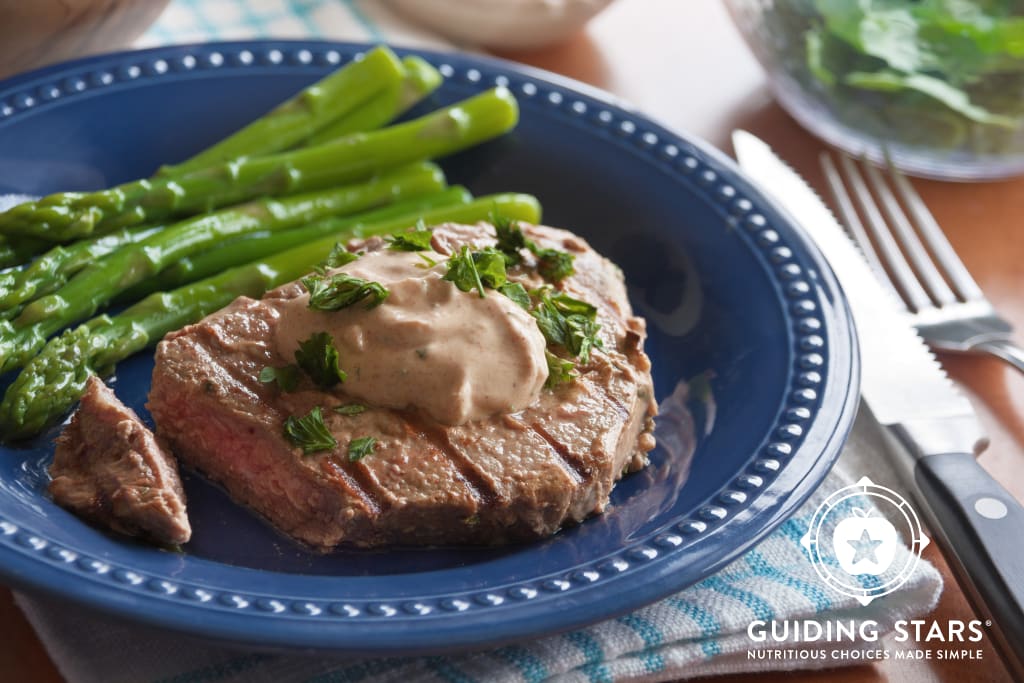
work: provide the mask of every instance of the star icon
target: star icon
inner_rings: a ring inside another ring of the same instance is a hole
[[[877,547],[884,542],[881,540],[875,540],[870,537],[867,529],[863,529],[859,540],[848,540],[847,543],[854,548],[855,554],[851,562],[855,564],[863,560],[868,560],[872,562],[878,562],[875,551]]]

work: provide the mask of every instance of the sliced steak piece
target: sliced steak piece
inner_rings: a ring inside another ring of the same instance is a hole
[[[138,537],[164,545],[186,544],[192,534],[186,511],[184,494],[175,459],[160,446],[154,436],[133,411],[122,404],[104,382],[93,375],[89,380],[79,408],[58,439],[53,463],[49,469],[51,480],[49,491],[55,502],[81,516],[120,533]]]
[[[620,270],[573,234],[552,228],[532,226],[523,229],[539,245],[573,252],[577,272],[558,285],[567,293],[596,305],[604,350],[594,352],[573,383],[542,391],[539,399],[522,411],[449,426],[420,413],[372,406],[358,415],[341,414],[332,409],[352,402],[343,383],[326,392],[305,379],[295,392],[283,392],[258,380],[261,368],[291,363],[278,352],[275,341],[283,304],[304,292],[297,282],[282,286],[258,301],[243,297],[198,323],[168,335],[158,347],[149,404],[160,435],[169,442],[181,460],[223,485],[234,499],[253,508],[284,532],[325,552],[342,542],[368,547],[389,544],[496,544],[542,537],[603,510],[616,479],[643,466],[654,441],[651,433],[656,410],[648,357],[643,353],[644,321],[632,316]],[[333,451],[305,455],[282,435],[287,416],[306,415],[316,406],[322,407],[325,424],[339,444]],[[495,243],[493,226],[448,225],[434,229],[434,249],[443,254],[455,253],[462,245],[487,246]],[[373,453],[353,463],[346,452],[350,440],[373,435],[378,442]],[[528,261],[508,274],[528,288],[541,284]],[[369,240],[349,248],[379,249],[381,240]]]

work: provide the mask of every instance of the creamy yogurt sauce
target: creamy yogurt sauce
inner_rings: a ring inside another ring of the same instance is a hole
[[[439,265],[429,268],[416,253],[388,250],[373,251],[327,274],[342,272],[383,285],[390,293],[381,305],[367,311],[364,301],[337,311],[310,310],[308,293],[282,303],[275,339],[280,355],[291,361],[300,343],[319,331],[331,333],[340,356],[340,367],[349,375],[339,390],[370,405],[400,409],[415,408],[441,423],[455,425],[525,408],[537,399],[548,374],[545,352],[545,340],[532,317],[510,299],[490,289],[482,299],[476,291],[462,292],[452,283],[441,279],[447,270],[443,255],[427,252]]]

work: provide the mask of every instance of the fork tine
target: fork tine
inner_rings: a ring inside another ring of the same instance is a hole
[[[890,161],[888,165],[890,176],[902,201],[909,211],[923,239],[952,284],[957,295],[964,301],[976,301],[984,299],[984,294],[953,249],[937,222],[907,178],[894,167]]]
[[[932,307],[932,303],[899,248],[867,186],[852,159],[844,154],[839,154],[840,166],[856,202],[867,221],[867,225],[878,247],[898,290],[903,293],[903,298],[912,312],[918,312]]]
[[[940,306],[956,303],[956,297],[945,281],[921,242],[913,226],[878,169],[862,160],[861,165],[887,217],[890,228],[894,233],[918,276],[919,280],[934,302]]]
[[[894,295],[896,300],[903,302],[903,298],[893,285],[880,260],[877,253],[870,240],[843,182],[842,177],[828,152],[822,152],[819,156],[819,162],[823,170],[827,184],[833,199],[838,208],[841,220],[849,233],[857,244],[879,282]]]

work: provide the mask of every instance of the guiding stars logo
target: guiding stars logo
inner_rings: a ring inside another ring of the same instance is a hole
[[[924,535],[918,516],[908,502],[897,491],[875,484],[865,476],[856,483],[836,491],[818,507],[801,542],[809,554],[817,574],[827,584],[838,592],[856,599],[864,605],[896,590],[906,582],[912,574],[929,539]],[[900,540],[900,529],[911,544],[911,552],[901,562],[895,562]],[[876,509],[895,513],[884,517]]]

